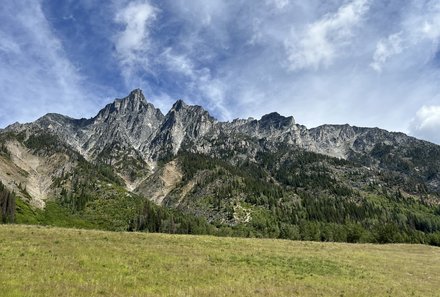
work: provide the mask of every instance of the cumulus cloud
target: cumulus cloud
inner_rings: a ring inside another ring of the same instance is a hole
[[[420,138],[427,139],[440,144],[440,105],[423,105],[417,112],[415,117],[412,121],[410,129],[410,133],[415,136]]]
[[[293,28],[291,38],[286,41],[286,47],[290,70],[298,70],[310,68],[317,69],[321,66],[326,66],[330,65],[344,47],[348,45],[353,35],[354,28],[358,26],[369,7],[369,0],[355,0],[340,7],[336,13],[326,15],[317,21],[306,26],[305,30],[299,33]]]

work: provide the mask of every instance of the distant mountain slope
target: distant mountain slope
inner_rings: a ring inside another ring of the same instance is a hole
[[[137,89],[124,98],[116,100],[105,107],[93,118],[79,120],[56,114],[48,114],[32,123],[11,125],[0,132],[0,179],[8,189],[16,191],[24,202],[41,209],[47,201],[53,202],[99,227],[114,229],[147,229],[151,231],[190,230],[182,225],[176,226],[175,217],[182,224],[197,222],[198,230],[254,236],[352,241],[379,241],[381,232],[394,233],[393,241],[411,241],[436,242],[440,229],[440,146],[399,133],[392,133],[376,128],[362,128],[345,125],[325,125],[310,129],[295,123],[294,117],[284,117],[275,112],[263,116],[260,120],[251,119],[220,123],[201,107],[188,105],[179,99],[166,115],[146,101],[141,91]],[[146,223],[152,216],[157,219],[156,223]],[[165,208],[153,206],[149,200]],[[206,220],[206,224],[195,218]]]

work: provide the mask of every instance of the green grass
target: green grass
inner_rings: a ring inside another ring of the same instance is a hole
[[[0,225],[0,296],[440,296],[440,249],[431,246],[398,244],[389,245],[325,243],[262,239],[222,238],[209,236],[199,236],[112,232],[17,225]]]

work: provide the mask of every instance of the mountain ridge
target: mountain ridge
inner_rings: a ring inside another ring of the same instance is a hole
[[[108,116],[112,113],[121,114],[121,109],[127,111],[127,104],[131,104],[132,109],[128,109],[129,113],[143,112],[142,107],[149,109],[153,109],[162,120],[174,111],[187,108],[192,112],[198,110],[206,114],[212,121],[222,126],[229,126],[242,128],[241,132],[247,128],[242,126],[254,126],[265,124],[267,125],[277,120],[279,125],[289,126],[297,126],[299,131],[309,131],[315,139],[319,138],[319,134],[326,130],[334,129],[340,129],[340,133],[350,130],[351,134],[356,133],[356,131],[364,131],[373,130],[380,133],[384,133],[398,135],[425,142],[435,144],[425,140],[418,139],[415,137],[407,135],[402,132],[391,132],[378,127],[360,127],[347,124],[325,124],[310,128],[305,127],[304,125],[296,124],[293,116],[282,116],[276,111],[263,115],[259,120],[251,118],[247,119],[235,119],[231,121],[219,121],[210,115],[202,106],[196,105],[189,105],[180,99],[175,102],[169,111],[165,115],[151,103],[146,100],[140,89],[134,89],[128,96],[121,98],[117,98],[112,102],[107,104],[105,107],[98,111],[97,115],[88,119],[84,118],[78,119],[72,118],[68,116],[55,113],[49,113],[37,119],[36,121],[22,124],[17,122],[5,127],[3,131],[19,130],[21,127],[35,123],[44,123],[48,120],[52,122],[57,123],[54,118],[70,122],[75,125],[84,126],[97,121],[108,121]],[[46,128],[50,128],[48,124]]]
[[[429,234],[440,231],[440,220],[437,216],[437,207],[440,215],[440,146],[397,132],[347,125],[324,125],[310,129],[295,122],[293,116],[285,117],[274,111],[257,119],[239,119],[223,122],[214,118],[201,106],[187,104],[178,99],[165,115],[145,99],[140,89],[135,89],[128,96],[114,100],[89,119],[75,119],[58,114],[50,113],[31,123],[10,125],[0,132],[0,179],[8,189],[19,194],[24,203],[42,209],[53,201],[84,219],[105,224],[107,229],[136,230],[144,228],[174,230],[172,219],[176,215],[183,225],[190,215],[198,225],[201,217],[226,232],[249,232],[271,237],[293,238],[300,233],[302,238],[315,223],[324,228],[343,228],[344,232],[351,232],[347,226],[357,225],[371,241],[382,225],[399,226],[406,231],[398,238],[415,238],[416,231]],[[149,216],[161,214],[161,223],[147,223]],[[162,208],[183,213],[169,214]],[[115,212],[115,207],[124,210],[120,215]],[[147,203],[156,203],[161,209],[157,209]],[[421,209],[424,222],[420,223]]]
[[[177,100],[165,115],[146,100],[140,89],[134,89],[128,96],[116,99],[100,110],[97,115],[89,119],[75,119],[59,114],[49,113],[31,123],[23,124],[16,123],[5,128],[3,132],[17,132],[41,130],[55,135],[70,146],[88,160],[93,161],[99,158],[102,152],[110,150],[116,142],[120,151],[132,151],[131,154],[142,159],[138,162],[153,169],[159,160],[178,154],[182,146],[190,147],[193,153],[215,154],[218,149],[211,144],[222,137],[249,137],[255,140],[287,144],[313,152],[343,159],[350,159],[357,155],[370,153],[377,143],[394,146],[399,146],[403,144],[436,145],[412,137],[400,132],[389,132],[383,129],[351,126],[347,124],[341,125],[326,124],[310,129],[295,122],[293,116],[285,117],[276,112],[267,113],[259,119],[236,119],[232,121],[221,122],[214,118],[202,106],[186,104],[183,100]],[[233,145],[226,141],[223,146]]]

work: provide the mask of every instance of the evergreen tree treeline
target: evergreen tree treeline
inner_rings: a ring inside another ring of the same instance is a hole
[[[1,223],[14,223],[15,217],[15,193],[13,192],[8,191],[4,185],[0,182],[0,219]]]

